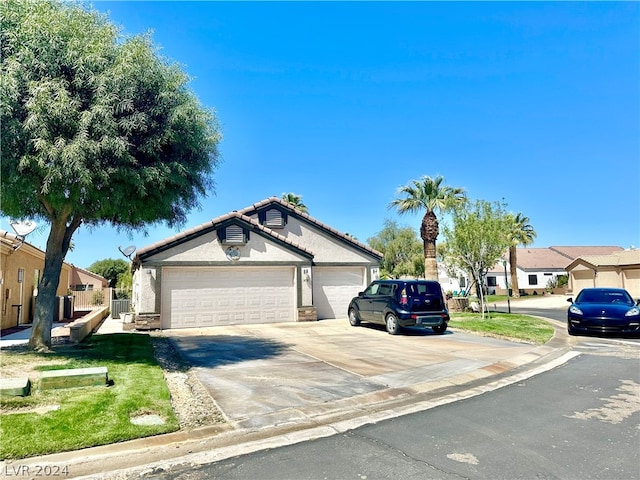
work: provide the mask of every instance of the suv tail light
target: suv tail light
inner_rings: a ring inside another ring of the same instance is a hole
[[[401,305],[408,305],[408,299],[406,291],[406,289],[403,289],[401,293],[401,297],[400,302]]]

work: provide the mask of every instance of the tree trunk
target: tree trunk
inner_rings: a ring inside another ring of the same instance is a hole
[[[519,298],[519,290],[517,274],[517,260],[516,247],[512,245],[509,249],[509,255],[510,273],[511,281],[512,297]]]
[[[420,234],[423,241],[425,264],[425,279],[439,281],[436,256],[436,240],[439,233],[439,226],[437,218],[434,212],[429,210],[425,214],[422,220]]]
[[[47,242],[44,268],[38,288],[38,293],[35,303],[33,326],[28,346],[33,350],[46,351],[51,348],[51,334],[56,294],[60,279],[62,265],[70,244],[72,234],[78,227],[81,221],[72,221],[68,227],[65,221],[54,220],[51,224],[51,228]]]

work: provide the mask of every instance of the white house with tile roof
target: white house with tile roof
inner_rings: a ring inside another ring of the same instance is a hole
[[[160,313],[162,328],[180,328],[222,325],[297,321],[311,317],[319,319],[345,317],[349,300],[379,276],[381,253],[334,229],[276,197],[271,197],[239,211],[234,211],[137,251],[134,261],[133,303],[136,313]]]

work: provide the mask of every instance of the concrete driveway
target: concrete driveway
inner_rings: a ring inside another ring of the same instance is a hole
[[[350,327],[347,318],[315,322],[229,326],[200,329],[166,330],[165,334],[172,338],[182,355],[195,367],[197,376],[215,399],[227,420],[239,429],[282,425],[335,415],[342,411],[391,400],[406,400],[419,393],[434,391],[503,373],[549,352],[549,348],[448,331],[443,335],[437,335],[428,330],[407,330],[400,335],[392,336],[386,333],[383,327],[372,326]]]

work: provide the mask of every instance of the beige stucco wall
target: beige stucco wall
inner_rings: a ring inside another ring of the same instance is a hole
[[[32,323],[37,287],[36,282],[41,278],[44,267],[44,252],[26,243],[22,244],[18,249],[14,250],[11,244],[2,240],[0,259],[0,275],[2,286],[2,291],[0,295],[0,302],[1,328],[3,329],[15,326],[19,324]],[[67,294],[70,278],[71,266],[64,262],[56,294],[59,296]],[[24,279],[21,284],[18,280],[18,273],[20,269],[24,270]],[[18,316],[18,307],[13,305],[21,305],[21,322]]]
[[[173,266],[207,266],[214,267],[238,265],[278,265],[285,264],[298,266],[295,271],[297,287],[300,295],[299,300],[300,305],[310,305],[312,300],[311,282],[300,281],[298,276],[302,275],[302,269],[306,267],[311,273],[311,263],[309,259],[285,248],[255,232],[250,232],[249,241],[244,245],[227,245],[220,242],[215,232],[211,232],[146,258],[141,266],[134,273],[133,285],[134,294],[133,303],[135,312],[160,312],[161,304],[160,295],[161,291],[163,263]],[[229,247],[237,248],[240,254],[237,260],[230,260],[226,254]]]
[[[314,264],[341,262],[339,263],[371,263],[371,257],[359,251],[355,248],[351,249],[343,242],[335,239],[318,228],[307,224],[300,221],[292,216],[288,217],[287,225],[280,229],[273,229],[293,242],[304,246],[314,254]],[[258,219],[257,214],[252,217]]]
[[[230,246],[220,242],[215,232],[211,232],[159,253],[145,259],[145,264],[154,264],[158,262],[217,262],[228,263],[232,262],[227,256],[227,250]],[[244,245],[235,245],[240,253],[239,259],[233,262],[241,263],[252,262],[265,262],[308,263],[307,259],[271,241],[257,233],[251,231],[248,242]]]
[[[582,288],[603,287],[625,288],[635,298],[640,298],[640,266],[627,266],[623,267],[611,266],[605,266],[597,267],[595,270],[585,265],[579,264],[569,271],[569,284],[570,290],[573,295],[577,295]]]
[[[108,288],[108,281],[105,279],[90,272],[86,271],[76,268],[72,268],[70,274],[70,280],[69,284],[71,289],[75,289],[76,285],[92,285],[92,290],[99,290],[103,288]]]
[[[636,299],[640,299],[640,266],[636,268],[630,268],[622,270],[622,275],[623,287]]]

